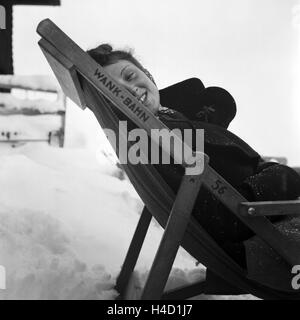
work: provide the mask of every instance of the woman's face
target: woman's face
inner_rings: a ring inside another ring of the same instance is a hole
[[[104,67],[108,74],[118,83],[123,86],[131,93],[153,113],[156,114],[158,110],[160,105],[160,101],[159,92],[156,86],[146,75],[146,74],[137,67],[132,63],[126,60],[120,60],[113,64]]]

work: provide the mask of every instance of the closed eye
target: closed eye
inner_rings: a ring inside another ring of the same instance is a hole
[[[125,77],[125,80],[128,81],[134,80],[132,79],[135,77],[135,73],[133,72],[128,73]]]

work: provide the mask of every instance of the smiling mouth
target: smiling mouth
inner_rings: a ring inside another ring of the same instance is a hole
[[[147,92],[145,92],[137,99],[143,104],[145,104],[147,97]]]

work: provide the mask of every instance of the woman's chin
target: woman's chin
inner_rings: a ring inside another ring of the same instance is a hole
[[[144,105],[154,114],[156,114],[158,112],[159,108],[159,106],[157,104],[149,102],[148,102]]]
[[[158,107],[152,106],[148,107],[148,108],[153,114],[157,114],[158,110]]]

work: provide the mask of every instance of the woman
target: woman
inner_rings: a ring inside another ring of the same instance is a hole
[[[234,100],[228,92],[223,89],[213,87],[205,89],[200,79],[190,79],[169,88],[159,91],[150,73],[134,58],[130,52],[118,51],[113,51],[110,45],[105,44],[87,52],[110,74],[110,76],[117,82],[129,91],[167,126],[171,129],[178,128],[182,130],[188,128],[195,129],[200,128],[205,130],[204,150],[210,159],[210,165],[250,201],[275,200],[292,200],[300,197],[300,178],[296,172],[290,168],[276,163],[265,162],[249,145],[226,129],[235,115],[236,109]],[[253,232],[247,227],[209,192],[205,189],[201,189],[194,208],[193,214],[199,222],[223,248],[230,255],[242,266],[246,267],[245,251],[243,241],[253,236]],[[173,190],[177,192],[183,173],[183,168],[179,165],[157,165],[158,170]],[[281,217],[271,217],[272,221]]]

